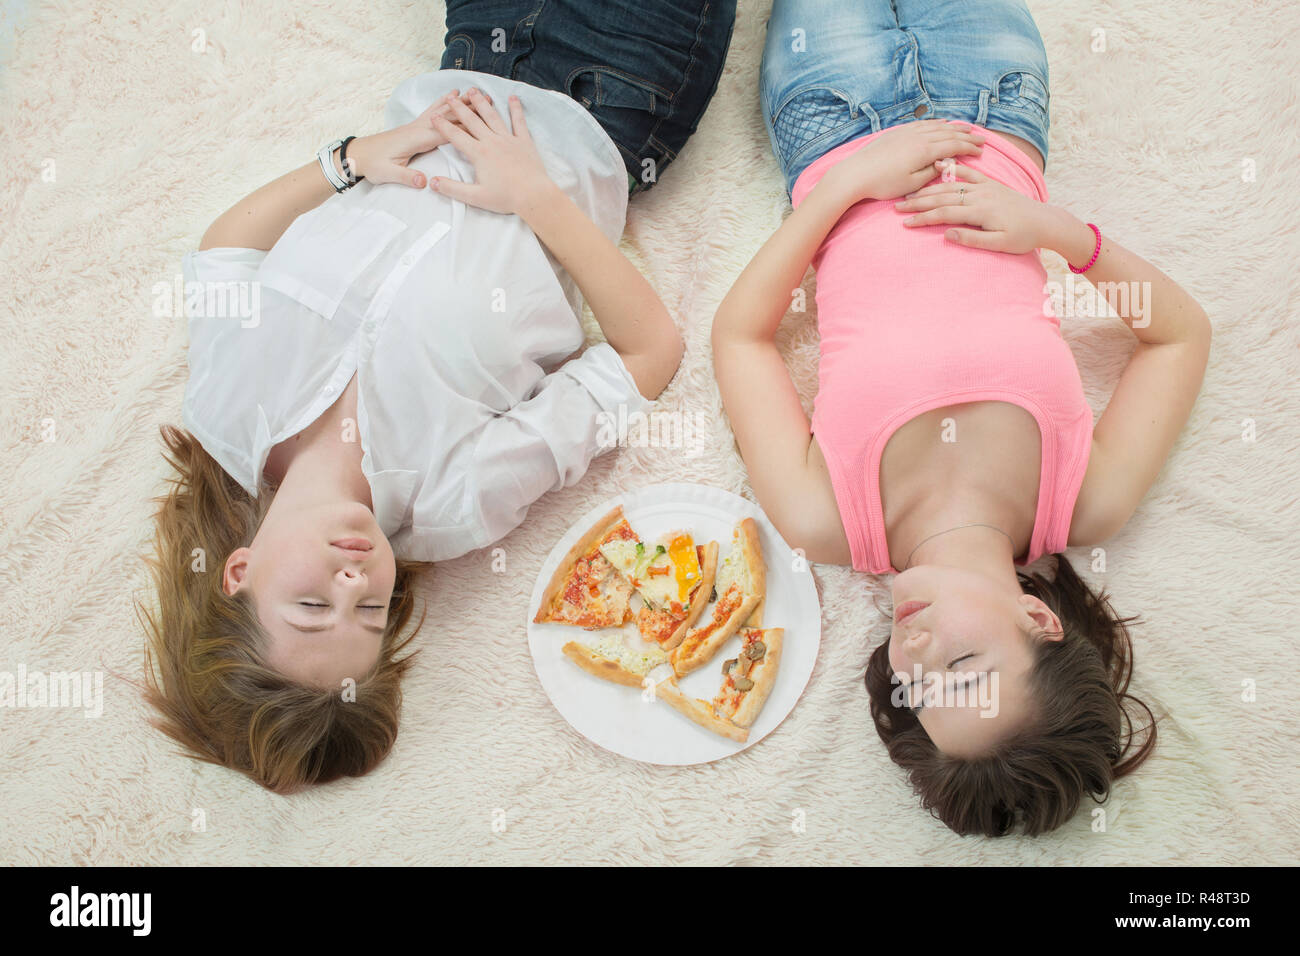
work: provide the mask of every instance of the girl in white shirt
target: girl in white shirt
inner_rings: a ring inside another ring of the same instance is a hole
[[[389,102],[385,132],[355,139],[250,194],[216,220],[184,263],[191,343],[183,429],[164,427],[167,458],[177,472],[159,510],[154,573],[160,604],[148,615],[148,699],[162,714],[156,725],[201,758],[240,770],[278,793],[370,770],[394,741],[408,636],[398,639],[412,615],[411,573],[422,563],[448,559],[498,540],[523,520],[530,504],[548,490],[574,483],[609,442],[609,424],[653,401],[674,376],[684,345],[658,295],[618,249],[628,195],[653,181],[633,181],[639,157],[607,132],[595,103],[486,73],[444,70],[403,82]],[[566,362],[584,343],[579,314],[584,296],[607,341]],[[709,67],[720,72],[730,23]]]

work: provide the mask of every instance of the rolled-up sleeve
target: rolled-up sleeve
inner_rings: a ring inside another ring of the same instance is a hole
[[[259,494],[257,446],[266,422],[257,401],[264,399],[257,385],[259,367],[248,358],[258,354],[261,317],[258,270],[266,252],[231,246],[186,253],[182,261],[185,304],[189,335],[188,360],[189,372],[182,407],[182,422],[212,457],[252,496]]]
[[[489,422],[479,433],[468,486],[484,532],[484,546],[505,536],[523,521],[532,503],[548,492],[575,483],[586,471],[594,457],[618,445],[630,416],[645,412],[652,403],[641,394],[623,362],[611,346],[600,343],[542,379],[532,396]]]
[[[258,269],[267,255],[266,251],[237,247],[216,247],[211,249],[186,253],[182,260],[182,270],[186,282],[213,282],[252,281],[257,279]]]

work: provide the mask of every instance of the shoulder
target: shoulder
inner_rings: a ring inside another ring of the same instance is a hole
[[[1071,547],[1096,545],[1104,542],[1122,529],[1136,509],[1137,502],[1132,500],[1105,450],[1097,440],[1093,438],[1086,472],[1073,508],[1067,545]]]
[[[774,525],[791,548],[801,550],[810,562],[852,566],[851,549],[840,513],[830,472],[818,442],[812,438],[806,459],[792,463],[787,479],[778,490],[779,498],[772,502],[761,502]]]

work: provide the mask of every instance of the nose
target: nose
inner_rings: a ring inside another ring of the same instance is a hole
[[[346,565],[338,569],[337,576],[344,586],[353,588],[363,586],[365,582],[365,576],[359,565]]]
[[[926,652],[931,643],[931,638],[928,630],[909,628],[905,626],[895,625],[891,637],[891,662],[901,670],[910,671],[915,667],[926,667],[928,656]]]
[[[909,630],[904,630],[903,639],[904,646],[914,655],[919,655],[930,645],[930,634],[928,630],[923,629]]]

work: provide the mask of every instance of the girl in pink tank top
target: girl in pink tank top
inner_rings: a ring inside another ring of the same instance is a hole
[[[1113,781],[1141,765],[1155,744],[1154,717],[1127,689],[1133,663],[1127,624],[1073,569],[1062,551],[1104,541],[1126,522],[1156,477],[1191,409],[1207,362],[1211,327],[1203,310],[1172,279],[1048,200],[1042,173],[1047,154],[1048,72],[1040,38],[1021,0],[873,0],[850,7],[827,0],[775,0],[761,75],[760,102],[795,209],[740,276],[713,320],[714,364],[721,394],[757,499],[786,540],[816,562],[839,563],[873,574],[893,573],[891,633],[871,654],[865,679],[875,728],[930,810],[958,833],[1041,833],[1069,820],[1086,794],[1103,800]],[[1094,423],[1074,360],[1048,301],[1043,249],[1058,255],[1098,287],[1136,336],[1136,347],[1107,408]],[[808,418],[773,339],[809,265],[815,267],[821,355],[814,413]],[[1147,733],[1137,740],[1127,703],[1147,712]],[[1043,555],[1054,555],[1054,575],[1020,570]],[[1119,300],[1119,287],[1141,295]]]
[[[1047,274],[1039,257],[972,250],[948,241],[940,229],[906,229],[900,223],[908,215],[886,202],[862,202],[848,209],[812,259],[818,278],[816,297],[821,348],[818,391],[812,426],[830,474],[855,569],[875,574],[892,572],[878,481],[884,446],[899,426],[931,409],[979,401],[1004,401],[1026,408],[1039,426],[1042,450],[1037,508],[1025,563],[1065,549],[1073,508],[1088,464],[1093,422],[1073,357],[1062,337],[1047,294]],[[985,133],[982,154],[963,158],[966,165],[1041,203],[1048,198],[1042,175],[1027,155],[997,133]],[[809,166],[797,180],[792,198],[796,209],[831,167],[883,133],[876,133],[834,149]],[[867,281],[860,266],[866,261],[884,281]],[[923,361],[899,362],[924,343]]]

